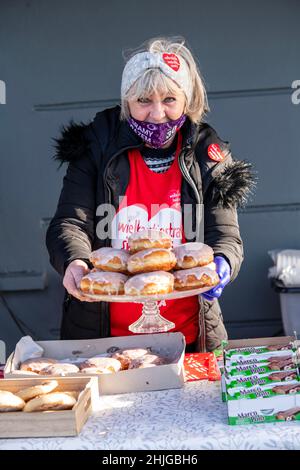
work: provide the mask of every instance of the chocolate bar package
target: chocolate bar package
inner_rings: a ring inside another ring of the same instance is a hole
[[[261,385],[255,385],[249,388],[240,387],[228,389],[227,392],[228,400],[249,399],[264,398],[268,398],[274,396],[282,395],[287,394],[293,394],[300,393],[300,381],[292,381],[288,384],[280,383]]]
[[[275,371],[269,372],[265,374],[258,374],[254,373],[253,375],[247,376],[242,375],[233,377],[224,375],[226,389],[237,388],[248,388],[252,387],[256,385],[261,385],[272,384],[282,382],[288,382],[295,380],[300,380],[299,373],[298,369],[290,369],[292,370],[279,371]]]
[[[229,359],[236,356],[240,357],[241,356],[245,356],[245,357],[253,355],[267,354],[271,352],[278,353],[290,350],[295,350],[295,347],[293,345],[293,341],[285,344],[279,345],[274,345],[256,346],[240,348],[231,349],[227,350],[225,348],[225,357]]]
[[[240,375],[243,376],[250,376],[254,374],[265,374],[270,372],[279,371],[285,371],[295,369],[296,365],[294,358],[291,355],[291,357],[283,359],[279,361],[264,361],[257,363],[249,364],[245,364],[229,366],[225,366],[225,369],[224,369],[228,376],[232,376],[232,377]]]
[[[280,395],[269,398],[243,399],[233,400],[227,401],[228,413],[228,421],[230,425],[262,423],[281,421],[287,421],[300,420],[300,393],[287,395]]]
[[[286,351],[257,355],[255,354],[247,356],[243,356],[233,355],[230,359],[226,359],[225,364],[226,367],[231,367],[239,365],[253,364],[257,364],[265,362],[280,362],[292,358],[296,358],[295,354],[292,350],[290,351]]]

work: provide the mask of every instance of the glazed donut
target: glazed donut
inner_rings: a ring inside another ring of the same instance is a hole
[[[136,275],[130,278],[125,284],[125,295],[147,295],[166,294],[173,291],[174,283],[174,279],[173,275],[167,272],[161,271],[154,272],[146,273]]]
[[[130,348],[121,351],[122,354],[127,357],[131,360],[139,358],[144,356],[149,353],[149,349],[141,348]]]
[[[54,359],[42,357],[40,358],[35,358],[29,359],[20,364],[20,370],[32,372],[38,374],[41,370],[50,365],[57,363],[58,361]]]
[[[25,412],[49,411],[50,410],[65,410],[72,409],[76,402],[76,399],[68,393],[59,392],[56,392],[45,395],[41,395],[27,402],[23,410]]]
[[[210,269],[216,271],[216,266],[215,262],[212,262],[206,265],[205,266],[205,267]]]
[[[152,229],[147,229],[145,230],[139,231],[131,235],[128,240],[129,249],[131,254],[147,249],[154,248],[163,248],[168,249],[172,247],[172,238],[164,232],[158,230]]]
[[[157,271],[170,271],[176,264],[176,260],[175,256],[173,252],[167,249],[155,248],[151,249],[140,251],[131,256],[128,261],[128,271],[131,273],[139,273]]]
[[[214,253],[211,247],[205,244],[196,242],[190,242],[178,246],[174,248],[174,252],[177,259],[177,263],[175,269],[188,269],[200,266],[204,266],[214,261]]]
[[[7,412],[20,411],[24,409],[25,403],[23,399],[16,395],[8,391],[4,391],[0,390],[0,412]]]
[[[129,367],[131,361],[129,357],[122,354],[123,353],[117,352],[112,357],[120,362],[121,366],[121,370],[127,370]]]
[[[182,270],[176,271],[173,273],[174,277],[174,286],[175,290],[183,291],[184,290],[196,289],[206,287],[214,287],[219,283],[219,279],[218,275],[216,271],[204,266],[205,267],[200,267]]]
[[[68,395],[76,399],[77,402],[79,396],[81,392],[77,390],[73,390],[75,391],[64,391],[63,393]]]
[[[157,355],[153,354],[147,354],[143,356],[132,360],[129,366],[129,369],[144,368],[152,367],[166,364],[166,363],[165,359]]]
[[[132,349],[120,350],[113,355],[112,357],[118,360],[121,364],[122,371],[123,370],[127,370],[129,367],[132,361],[142,357],[148,354],[149,350],[145,349],[141,349],[133,348]]]
[[[127,251],[119,249],[115,249],[107,247],[103,247],[91,253],[90,260],[95,268],[104,271],[127,273],[127,262],[130,255]]]
[[[113,295],[120,295],[124,294],[124,285],[128,277],[122,273],[112,272],[99,271],[95,271],[87,274],[81,280],[80,286],[82,291],[88,293],[94,294]]]
[[[79,369],[76,365],[68,363],[56,363],[58,364],[53,364],[46,367],[40,371],[40,375],[48,375],[59,376],[63,376],[67,374],[71,374],[78,373]]]
[[[52,392],[58,386],[58,382],[56,380],[52,380],[50,381],[44,382],[38,385],[33,386],[23,389],[20,390],[15,394],[24,400],[26,402],[38,396],[46,394]]]
[[[17,369],[15,370],[14,371],[14,375],[21,375],[19,376],[24,377],[25,374],[27,376],[25,377],[34,376],[32,377],[37,377],[38,375],[38,373],[30,371],[24,371]]]
[[[109,357],[92,357],[80,364],[80,371],[84,373],[99,373],[97,374],[106,373],[113,373],[118,372],[121,368],[121,363],[117,359]]]

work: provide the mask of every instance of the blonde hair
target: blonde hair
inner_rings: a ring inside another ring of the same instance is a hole
[[[144,43],[136,49],[126,51],[124,55],[126,62],[132,57],[138,53],[148,51],[154,53],[174,53],[185,60],[188,66],[189,71],[192,84],[192,95],[188,101],[186,97],[185,113],[193,123],[200,123],[209,109],[204,82],[191,52],[185,45],[185,40],[181,37],[172,37],[170,38],[153,38]],[[121,113],[120,118],[123,120],[128,119],[130,115],[128,101],[140,98],[146,98],[155,92],[165,95],[169,93],[172,94],[177,94],[180,89],[176,83],[159,69],[152,68],[144,71],[143,73],[121,99]]]

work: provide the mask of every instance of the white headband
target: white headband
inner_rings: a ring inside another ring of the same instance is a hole
[[[183,58],[179,58],[175,53],[161,53],[143,52],[135,55],[127,62],[123,70],[121,88],[121,96],[122,98],[134,83],[142,74],[145,70],[155,68],[160,69],[166,76],[170,78],[182,89],[186,96],[188,101],[190,101],[192,94],[192,87],[188,65]]]

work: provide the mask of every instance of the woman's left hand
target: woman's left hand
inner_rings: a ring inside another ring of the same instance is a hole
[[[220,282],[217,286],[210,290],[202,294],[201,294],[204,299],[211,301],[215,298],[219,298],[221,295],[225,286],[229,283],[230,279],[231,269],[229,263],[221,256],[216,256],[214,260],[214,261],[216,265],[216,271],[219,276],[220,280]]]

